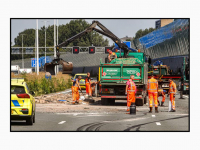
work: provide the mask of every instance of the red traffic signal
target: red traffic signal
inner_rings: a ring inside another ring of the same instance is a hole
[[[89,54],[94,54],[95,52],[95,47],[89,47]]]
[[[105,53],[108,54],[109,52],[110,49],[111,51],[111,47],[105,47]]]
[[[79,52],[79,47],[73,47],[73,54],[78,54]]]

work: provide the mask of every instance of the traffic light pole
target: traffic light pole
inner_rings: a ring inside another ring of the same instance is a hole
[[[38,42],[39,44],[38,37],[38,18],[36,21],[36,29],[37,27],[36,31],[37,29],[36,33],[37,37],[36,35],[37,39],[37,75],[39,75],[39,51],[38,44],[39,46]]]
[[[24,64],[23,55],[23,35],[24,35],[26,34],[21,34],[22,36],[22,68],[24,68]]]
[[[56,20],[54,18],[54,58],[56,58],[56,25],[55,27],[56,23]],[[55,65],[54,71],[55,69],[55,76],[57,74],[57,70]]]

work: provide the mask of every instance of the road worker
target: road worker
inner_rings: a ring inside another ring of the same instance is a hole
[[[161,106],[164,106],[165,99],[165,95],[166,91],[161,88],[161,86],[159,86],[158,91],[158,97],[161,96],[162,96]],[[160,103],[158,99],[157,98],[158,104],[160,107]]]
[[[92,96],[95,91],[96,84],[98,84],[98,82],[92,82],[91,85],[91,94]]]
[[[154,80],[154,76],[152,75],[151,74],[151,79],[148,80],[147,87],[149,99],[149,105],[150,109],[149,113],[152,113],[153,101],[154,99],[155,111],[157,114],[158,112],[158,105],[157,98],[158,86],[158,82],[155,78]]]
[[[79,103],[79,88],[81,90],[80,84],[79,83],[82,77],[80,76],[78,76],[78,78],[72,80],[73,83],[72,88],[72,92],[73,104],[78,103]]]
[[[108,58],[109,62],[110,63],[113,59],[117,58],[117,55],[113,52],[112,51],[112,50],[107,51],[109,52]]]
[[[126,86],[125,95],[127,95],[127,111],[131,111],[130,110],[131,103],[135,103],[135,99],[137,99],[135,97],[137,90],[135,83],[133,82],[134,78],[134,75],[131,75],[129,80],[126,82]]]
[[[175,99],[176,89],[176,85],[170,77],[169,82],[169,89],[168,94],[169,94],[172,107],[172,108],[171,112],[175,112]]]
[[[93,96],[91,94],[91,82],[90,73],[88,71],[87,76],[85,79],[86,90],[86,94],[89,96]]]

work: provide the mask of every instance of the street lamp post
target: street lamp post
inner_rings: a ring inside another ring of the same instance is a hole
[[[50,21],[43,21],[45,24],[45,64],[46,62],[46,23]]]
[[[23,55],[23,35],[27,35],[25,34],[21,34],[22,36],[22,68],[24,68],[24,64]]]

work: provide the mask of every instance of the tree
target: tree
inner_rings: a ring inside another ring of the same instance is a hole
[[[89,23],[82,19],[77,19],[79,20],[72,20],[68,23],[64,25],[59,25],[58,30],[58,39],[59,43],[63,42],[69,38],[79,33],[91,25]],[[109,42],[106,38],[105,40],[102,35],[93,31],[93,32],[90,33],[85,35],[78,39],[77,39],[69,44],[68,47],[77,46],[86,46],[84,47],[91,46],[92,44],[95,46],[109,46]],[[20,48],[22,45],[22,39],[21,34],[26,34],[24,37],[23,43],[24,47],[35,47],[35,29],[27,29],[19,33],[19,35],[14,39],[15,45],[13,46],[18,45]],[[53,26],[48,26],[46,30],[46,46],[49,47],[53,47],[54,45],[54,26],[52,25]],[[40,28],[38,32],[39,36],[39,47],[45,47],[45,28],[44,26]],[[55,49],[51,48],[53,49],[47,49],[47,51],[52,51]],[[15,57],[13,54],[12,60],[16,58]],[[28,58],[34,57],[30,55],[30,57]],[[62,48],[61,51],[63,51]],[[25,56],[28,57],[28,56],[29,55]]]
[[[144,30],[141,29],[136,32],[135,37],[133,37],[133,39],[137,39],[150,33],[154,31],[156,29],[152,28],[147,29],[147,28]]]

